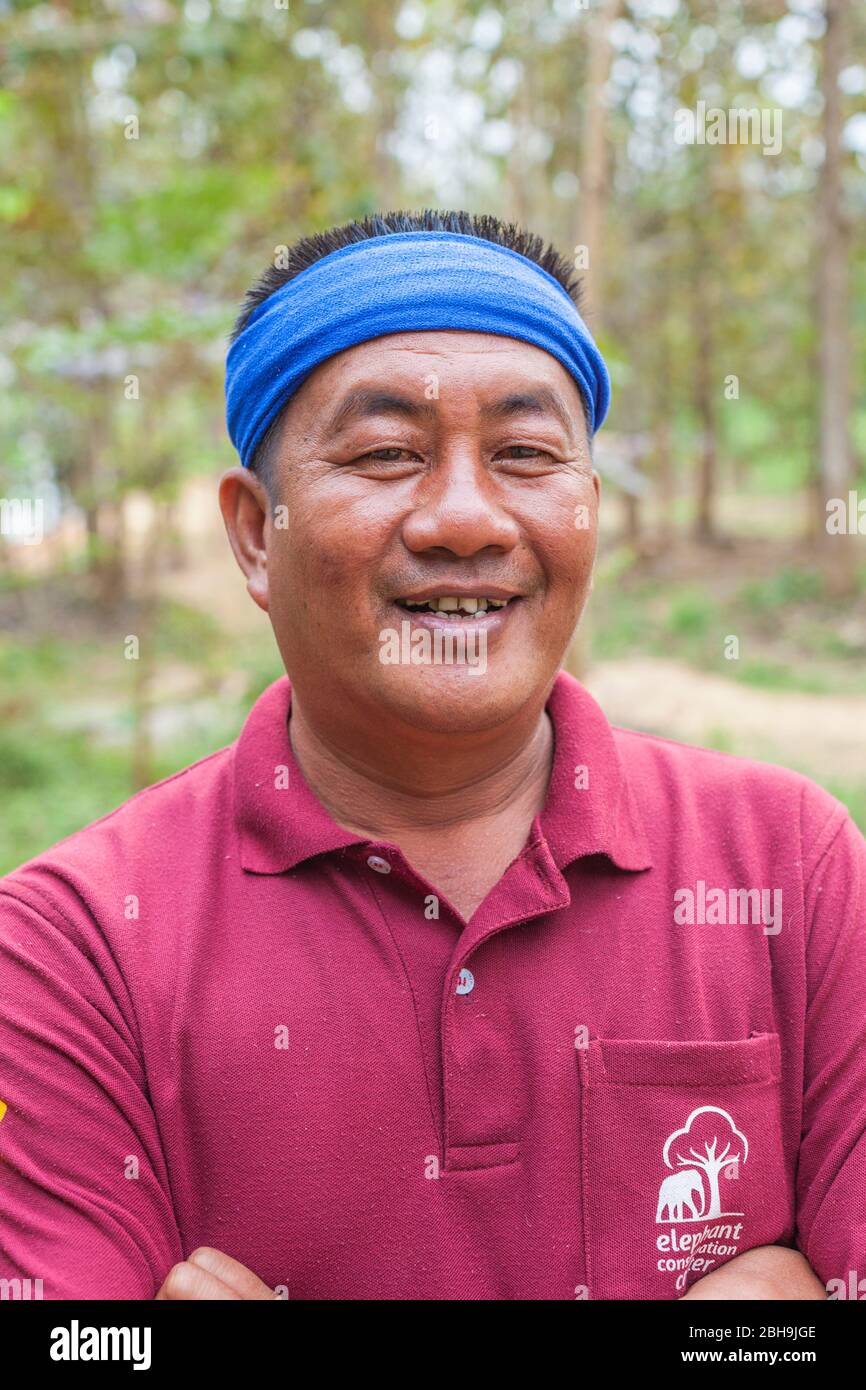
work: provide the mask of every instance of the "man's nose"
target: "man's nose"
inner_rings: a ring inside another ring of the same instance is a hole
[[[461,557],[469,557],[488,547],[507,552],[519,542],[519,527],[504,503],[499,489],[480,458],[475,457],[473,451],[459,449],[438,461],[424,479],[414,507],[403,523],[403,541],[412,552],[436,549],[450,552]]]

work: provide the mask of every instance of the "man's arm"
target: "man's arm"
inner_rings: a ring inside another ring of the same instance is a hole
[[[845,1284],[866,1279],[866,842],[848,815],[828,822],[813,837],[812,867],[808,869],[805,908],[807,1004],[805,1028],[802,1132],[797,1171],[797,1245],[826,1288],[833,1279]]]
[[[826,1292],[800,1253],[784,1247],[766,1246],[745,1252],[696,1282],[682,1299],[731,1300],[826,1300]],[[210,1247],[201,1247],[171,1269],[156,1296],[157,1301],[269,1300],[278,1296],[253,1273],[234,1259]]]
[[[797,1167],[797,1250],[776,1246],[747,1251],[698,1280],[684,1297],[690,1299],[769,1298],[792,1299],[826,1298],[831,1279],[847,1289],[866,1279],[866,842],[850,818],[838,808],[828,816],[829,797],[813,788],[804,806],[803,843],[810,857],[805,866],[805,963],[807,1002],[805,1025],[802,1134]]]
[[[780,1246],[764,1246],[748,1250],[697,1280],[680,1301],[691,1300],[827,1300],[826,1291],[801,1252]]]
[[[0,1098],[8,1106],[0,1125],[0,1279],[42,1281],[40,1292],[45,1299],[152,1299],[167,1271],[182,1255],[160,1136],[150,1101],[134,1011],[125,980],[105,939],[84,906],[67,885],[58,882],[43,890],[20,880],[0,884]]]

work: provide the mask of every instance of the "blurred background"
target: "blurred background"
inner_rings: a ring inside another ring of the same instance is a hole
[[[866,6],[842,0],[516,0],[495,6],[463,0],[185,0],[64,0],[35,4],[0,1],[0,217],[2,248],[0,358],[0,871],[6,871],[158,779],[234,739],[253,698],[282,671],[267,621],[247,596],[224,537],[214,484],[235,459],[224,429],[222,385],[227,336],[246,288],[294,238],[384,208],[459,207],[516,220],[556,243],[585,276],[585,314],[611,368],[614,405],[596,446],[603,487],[603,531],[592,603],[569,660],[615,722],[806,771],[842,799],[866,828]],[[729,112],[753,112],[738,128]]]

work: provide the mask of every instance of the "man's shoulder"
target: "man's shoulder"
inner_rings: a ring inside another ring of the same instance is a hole
[[[652,815],[665,808],[667,821],[695,817],[727,838],[753,835],[755,827],[788,835],[799,835],[802,844],[814,851],[829,844],[850,816],[845,805],[811,778],[795,770],[748,757],[681,742],[653,734],[612,725],[612,731],[630,787],[643,811]]]
[[[52,887],[63,883],[76,890],[85,902],[100,896],[107,886],[138,879],[160,863],[173,864],[185,855],[194,858],[196,845],[222,831],[231,812],[233,752],[235,744],[220,749],[134,794],[119,806],[30,859],[0,879],[0,892],[29,901],[37,910],[42,892],[53,898]]]

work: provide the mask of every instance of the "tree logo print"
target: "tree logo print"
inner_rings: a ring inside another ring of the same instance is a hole
[[[702,1106],[693,1111],[682,1128],[671,1134],[664,1145],[663,1158],[665,1165],[675,1171],[663,1179],[659,1193],[656,1222],[702,1220],[725,1216],[741,1216],[743,1212],[722,1212],[719,1179],[721,1171],[746,1162],[748,1155],[748,1142],[745,1135],[736,1129],[733,1119],[726,1111],[714,1106]],[[688,1146],[689,1158],[680,1152]],[[672,1152],[677,1166],[672,1162]]]

